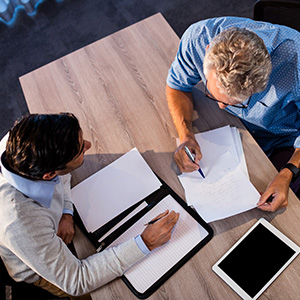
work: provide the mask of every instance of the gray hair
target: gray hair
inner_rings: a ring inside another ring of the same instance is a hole
[[[253,94],[262,91],[266,88],[272,67],[271,63],[271,59],[267,49],[262,39],[253,32],[243,28],[232,27],[225,30],[212,39],[204,59],[204,73],[207,78],[208,71],[215,70],[218,79],[219,87],[223,92],[237,101],[241,102]]]

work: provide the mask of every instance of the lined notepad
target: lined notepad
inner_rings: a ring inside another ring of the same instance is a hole
[[[152,209],[115,241],[109,246],[115,246],[125,241],[142,233],[145,228],[144,224],[148,222],[167,209],[180,213],[179,219],[173,231],[171,240],[161,247],[154,250],[147,256],[125,272],[125,276],[139,293],[143,293],[151,286],[179,261],[202,240],[209,234],[172,196],[169,195],[163,199]]]

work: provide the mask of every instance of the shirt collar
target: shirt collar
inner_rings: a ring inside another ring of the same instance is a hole
[[[7,169],[4,165],[5,164],[4,159],[5,155],[1,154],[1,159],[0,161],[1,171],[5,179],[14,187],[19,191],[28,197],[34,200],[45,207],[48,208],[51,206],[55,185],[59,183],[60,181],[58,176],[49,181],[43,180],[31,180],[17,174]]]

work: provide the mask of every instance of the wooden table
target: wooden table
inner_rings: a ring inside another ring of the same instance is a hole
[[[168,110],[165,94],[165,82],[168,70],[177,52],[179,39],[160,13],[111,35],[55,61],[20,78],[21,84],[31,113],[53,113],[68,111],[75,113],[78,117],[86,139],[91,141],[93,145],[86,155],[85,164],[73,174],[73,186],[79,182],[110,163],[134,147],[136,147],[153,170],[184,199],[184,192],[174,171],[173,155],[176,145],[177,134]],[[210,268],[260,217],[264,217],[296,243],[300,245],[300,204],[294,194],[290,193],[288,208],[274,213],[266,213],[257,209],[229,218],[211,223],[215,233],[213,239],[148,299],[231,299],[240,299]],[[219,109],[215,103],[205,100],[199,88],[194,88],[195,105],[194,122],[194,132],[201,132],[228,124],[236,126],[240,129],[246,159],[251,181],[259,191],[264,191],[269,181],[275,176],[276,170],[238,119]],[[263,294],[259,299],[300,299],[300,257],[298,257]],[[92,293],[92,299],[137,299],[119,278]],[[96,251],[77,228],[74,244],[81,259]],[[268,259],[268,254],[258,253],[256,255],[265,255]]]

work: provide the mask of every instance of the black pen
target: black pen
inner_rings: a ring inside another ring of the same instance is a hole
[[[143,225],[146,226],[153,224],[161,219],[163,217],[159,218],[158,218],[154,220],[147,222],[149,223],[147,223]]]
[[[189,147],[185,146],[185,151],[189,159],[194,163],[195,163],[195,162],[194,158],[192,154],[188,148]],[[198,170],[198,171],[203,178],[205,178],[204,174],[201,169],[200,166]]]

